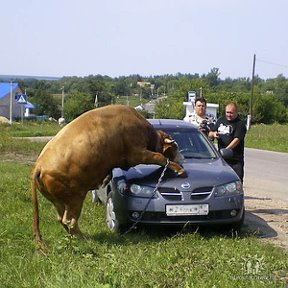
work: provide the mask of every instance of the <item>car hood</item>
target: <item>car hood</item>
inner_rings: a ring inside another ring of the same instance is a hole
[[[169,168],[165,171],[161,182],[161,186],[174,187],[183,190],[183,187],[190,187],[188,189],[206,186],[213,186],[231,182],[239,179],[236,174],[224,160],[220,159],[210,159],[204,160],[195,159],[183,162],[182,165],[188,177],[181,177],[174,174]],[[155,186],[159,179],[164,169],[163,167],[156,165],[142,165],[142,164],[131,168],[127,171],[121,170],[127,181],[131,183],[142,184]]]

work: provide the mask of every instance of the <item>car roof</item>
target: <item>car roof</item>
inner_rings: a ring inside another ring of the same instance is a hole
[[[161,129],[161,127],[166,128],[164,129],[175,128],[186,128],[193,129],[197,130],[197,129],[194,125],[183,120],[173,119],[146,119],[157,129]]]

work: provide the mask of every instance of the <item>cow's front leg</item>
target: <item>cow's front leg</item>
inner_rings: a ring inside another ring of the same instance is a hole
[[[187,177],[187,175],[183,167],[182,167],[178,164],[176,162],[170,161],[168,159],[166,160],[169,161],[168,168],[175,172],[177,175],[178,176],[183,177]]]
[[[166,162],[169,161],[168,166],[168,168],[174,172],[179,176],[184,177],[186,177],[186,173],[184,169],[178,164],[172,161],[170,161],[162,154],[157,152],[153,152],[149,150],[143,150],[145,151],[135,153],[131,153],[130,152],[128,161],[131,166],[134,166],[138,164],[154,164],[162,166],[164,166],[168,163]]]

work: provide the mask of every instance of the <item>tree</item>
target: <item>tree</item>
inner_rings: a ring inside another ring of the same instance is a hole
[[[67,121],[71,121],[83,113],[93,108],[94,108],[94,102],[92,99],[91,95],[84,93],[76,92],[67,99],[65,103],[64,116]]]
[[[265,92],[269,91],[269,92],[274,94],[287,108],[288,106],[288,80],[281,74],[274,79],[270,79],[266,81],[265,89],[266,91]]]
[[[283,123],[287,122],[287,110],[281,101],[276,98],[273,94],[267,94],[263,95],[257,95],[257,97],[255,100],[254,109],[253,120],[258,123],[261,123],[270,124],[274,122]]]
[[[217,87],[219,80],[219,74],[220,76],[219,68],[214,68],[216,67],[212,68],[208,74],[207,73],[206,79],[208,84],[211,89],[212,87],[212,89]]]
[[[44,81],[38,81],[33,84],[33,88],[29,88],[29,96],[30,94],[29,102],[33,103],[35,107],[33,111],[34,114],[39,115],[47,115],[50,117],[56,118],[56,119],[60,117],[61,113],[60,108],[60,106],[56,98],[52,97],[54,96],[48,92],[49,86],[49,84]]]
[[[150,99],[152,94],[151,87],[139,88],[136,82],[141,81],[153,83],[158,92],[154,94],[168,97],[165,101],[156,106],[156,115],[168,118],[174,118],[183,119],[184,109],[183,102],[187,100],[187,93],[192,90],[196,91],[197,97],[205,97],[208,102],[219,104],[219,114],[223,113],[225,105],[230,101],[234,101],[238,104],[240,114],[244,119],[249,112],[249,101],[251,93],[251,79],[247,78],[240,78],[236,79],[226,78],[224,81],[219,78],[220,73],[218,68],[212,68],[208,74],[184,74],[178,73],[174,75],[168,74],[157,76],[143,77],[139,75],[122,76],[117,78],[112,78],[107,76],[95,75],[90,75],[86,77],[64,77],[59,80],[53,81],[47,81],[32,79],[27,79],[20,81],[21,87],[27,90],[27,94],[30,102],[37,105],[35,111],[39,114],[47,114],[56,118],[60,116],[61,100],[61,94],[60,89],[65,86],[65,95],[73,96],[80,94],[90,95],[89,103],[92,105],[97,94],[98,104],[99,107],[114,103],[116,95],[122,95],[127,96],[135,94],[140,94],[142,98]],[[288,81],[283,75],[279,75],[274,79],[264,80],[258,77],[254,77],[254,94],[252,114],[254,122],[263,122],[267,123],[288,121],[287,117],[288,97]],[[78,103],[78,99],[73,99],[75,112],[76,113],[72,113],[72,105],[69,116],[71,119],[88,108],[82,103]],[[270,96],[264,96],[268,93],[274,95],[275,99],[271,101]]]
[[[183,119],[185,115],[184,106],[183,107],[183,102],[176,101],[165,99],[160,101],[155,105],[154,114],[155,118],[177,119]]]

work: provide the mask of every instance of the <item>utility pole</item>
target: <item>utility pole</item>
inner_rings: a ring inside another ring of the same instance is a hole
[[[9,120],[10,124],[12,124],[12,120],[13,114],[12,116],[13,112],[13,88],[12,79],[10,82],[10,122]]]
[[[95,96],[94,103],[94,108],[97,108],[98,106],[98,91],[97,91]]]
[[[200,98],[203,98],[203,94],[202,87],[200,87]]]
[[[251,94],[249,104],[249,113],[247,117],[247,128],[249,131],[251,121],[252,119],[252,114],[253,116],[252,110],[254,94],[254,86],[255,70],[256,60],[256,56],[254,53],[253,60],[252,76],[251,85]]]
[[[61,103],[62,101],[61,108],[61,117],[64,118],[64,96],[65,98],[64,90],[64,86],[60,89],[62,89],[62,97],[61,101],[62,99]]]

